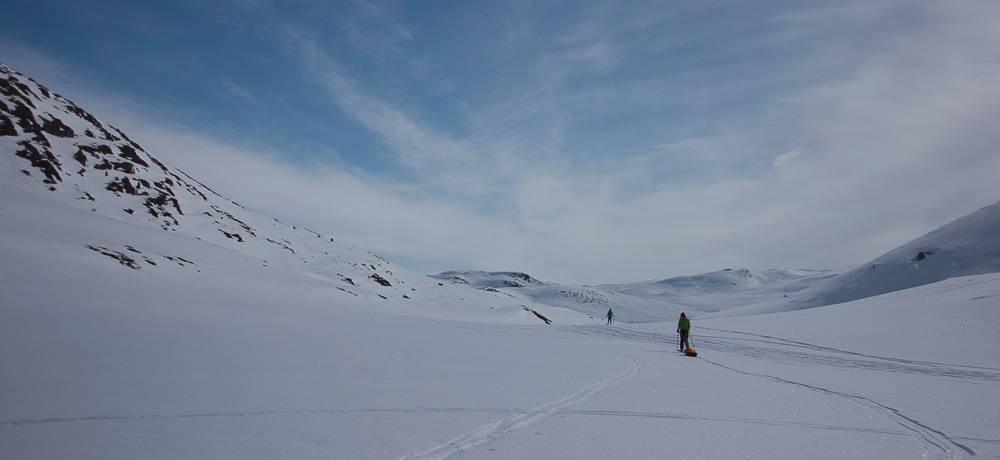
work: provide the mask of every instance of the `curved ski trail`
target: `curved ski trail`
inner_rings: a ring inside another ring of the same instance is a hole
[[[885,405],[867,397],[840,392],[825,388],[783,378],[768,374],[745,371],[703,358],[698,357],[703,361],[716,366],[745,375],[768,379],[780,383],[800,387],[832,396],[844,398],[871,409],[909,431],[924,445],[925,457],[946,459],[963,458],[977,455],[974,451],[943,432],[933,428],[905,415],[895,408]]]
[[[734,337],[704,336],[698,341],[704,349],[779,362],[790,361],[806,364],[846,368],[922,374],[924,375],[992,381],[1000,381],[1000,375],[992,368],[970,366],[869,355],[771,336],[718,329],[710,329],[715,331],[755,337],[764,345],[733,344]],[[903,428],[924,445],[925,457],[936,458],[959,458],[975,456],[976,452],[953,437],[905,415],[899,410],[864,396],[845,393],[768,374],[745,371],[700,357],[703,362],[746,375],[768,379],[775,382],[804,388],[832,396],[846,399],[870,409]],[[623,328],[577,326],[566,328],[574,332],[649,343],[676,344],[668,335],[636,331]]]
[[[629,356],[632,362],[628,368],[620,373],[589,385],[565,397],[551,401],[509,418],[499,420],[463,434],[445,443],[420,453],[404,455],[400,460],[417,459],[440,460],[448,457],[455,453],[472,448],[497,439],[509,433],[534,424],[565,409],[584,401],[591,399],[603,390],[614,384],[620,383],[636,375],[645,364],[640,359]]]

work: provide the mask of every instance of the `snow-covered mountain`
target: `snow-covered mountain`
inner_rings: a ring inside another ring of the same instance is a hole
[[[832,277],[779,301],[763,301],[758,304],[728,312],[742,314],[794,310],[842,303],[928,284],[956,277],[1000,272],[1000,201],[948,223],[841,275]]]
[[[610,293],[600,289],[584,286],[569,285],[542,281],[522,272],[496,271],[446,271],[430,277],[458,285],[464,285],[490,292],[498,292],[526,303],[564,308],[585,314],[594,319],[601,318],[609,308],[630,312],[624,321],[650,321],[667,316],[666,310],[660,314],[656,309],[647,311],[641,299]],[[677,313],[670,309],[670,314]]]
[[[242,270],[248,267],[288,271],[325,282],[339,294],[362,304],[387,305],[418,315],[429,314],[434,308],[485,309],[485,316],[508,315],[511,320],[538,321],[534,314],[508,296],[439,282],[396,265],[373,252],[339,244],[333,236],[261,215],[223,196],[185,172],[165,164],[112,124],[104,122],[60,94],[0,63],[0,203],[13,215],[15,208],[29,217],[53,212],[54,221],[72,229],[78,249],[105,263],[120,264],[122,269],[158,273],[171,265],[199,272],[209,263],[205,256],[218,247],[238,254],[241,261],[227,270]],[[66,206],[112,221],[128,231],[118,238],[94,238],[85,226],[98,222],[67,211]],[[177,235],[174,241],[159,247],[157,232]],[[565,312],[547,311],[545,317],[567,319]],[[475,318],[476,312],[437,313],[442,316],[467,315]],[[67,227],[48,233],[53,239]]]
[[[666,320],[684,310],[721,315],[740,315],[794,310],[841,303],[924,285],[956,277],[1000,272],[1000,201],[949,223],[843,274],[827,270],[785,269],[754,270],[729,268],[713,272],[633,283],[580,286],[544,282],[520,272],[482,272],[478,271],[444,272],[433,277],[475,287],[497,290],[537,304],[558,306],[598,317],[611,307],[624,322],[644,322]]]
[[[744,268],[740,269],[728,269],[688,276],[682,276],[653,281],[605,286],[609,288],[648,295],[660,295],[679,292],[707,294],[729,292],[781,285],[785,292],[792,292],[820,278],[832,276],[829,270],[799,270],[775,269],[756,271]]]
[[[337,247],[333,237],[255,214],[237,203],[222,197],[181,170],[168,167],[113,125],[103,122],[61,95],[0,64],[0,147],[4,156],[4,183],[49,194],[52,199],[120,221],[182,234],[257,257],[264,266],[279,261],[306,266],[318,262]],[[363,254],[343,262],[343,280],[370,285],[384,279],[390,283],[402,281],[391,273],[394,267],[371,254]],[[116,258],[132,269],[149,269],[154,267],[145,261],[142,253],[116,247],[94,252],[114,253]]]
[[[756,271],[748,269],[725,269],[717,271],[689,276],[683,276],[645,282],[583,286],[542,281],[522,272],[446,271],[431,277],[494,292],[502,292],[519,299],[536,304],[562,307],[584,313],[595,318],[603,317],[609,308],[613,309],[620,320],[627,322],[646,322],[673,319],[680,311],[715,312],[740,307],[764,301],[776,301],[836,275],[828,270],[797,270],[775,269]]]

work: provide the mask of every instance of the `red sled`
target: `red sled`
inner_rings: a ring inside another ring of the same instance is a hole
[[[697,356],[697,352],[694,348],[689,346],[684,350],[684,354],[691,357],[695,357]]]

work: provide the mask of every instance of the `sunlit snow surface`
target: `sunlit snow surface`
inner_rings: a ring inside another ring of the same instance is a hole
[[[429,281],[420,289],[449,289],[409,304],[354,296],[336,289],[339,282],[293,270],[260,266],[239,253],[153,228],[135,226],[9,190],[0,197],[0,280],[4,296],[0,311],[0,450],[5,458],[403,458],[763,458],[939,458],[1000,455],[1000,353],[1000,274],[965,277],[841,305],[778,314],[704,320],[694,316],[693,340],[700,357],[688,359],[675,351],[674,322],[607,326],[596,322],[546,326],[532,317],[500,312],[462,295],[476,290]],[[109,246],[129,241],[148,254],[178,255],[194,262],[193,266],[163,263],[136,271],[86,248],[86,244]]]

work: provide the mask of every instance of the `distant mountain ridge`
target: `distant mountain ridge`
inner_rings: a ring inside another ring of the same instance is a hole
[[[712,294],[759,288],[784,283],[788,285],[784,292],[792,292],[805,287],[794,283],[800,281],[810,282],[815,280],[832,276],[833,272],[826,270],[798,269],[772,269],[757,271],[746,268],[733,269],[728,268],[717,271],[687,276],[680,276],[657,280],[633,283],[615,284],[604,285],[600,286],[615,290],[641,291],[649,295],[665,294],[671,291]]]
[[[525,301],[566,308],[587,314],[595,318],[603,316],[609,308],[614,310],[620,319],[627,322],[645,322],[673,319],[680,311],[713,312],[736,308],[766,300],[776,301],[789,294],[803,290],[821,280],[836,276],[833,272],[822,270],[798,270],[774,269],[759,271],[744,268],[738,269],[726,269],[713,272],[633,283],[585,286],[546,282],[522,272],[498,271],[447,271],[431,276],[438,279],[486,290],[502,292]]]
[[[612,308],[623,313],[620,317],[625,321],[656,321],[672,317],[680,310],[692,310],[702,313],[718,315],[752,314],[795,310],[842,303],[937,282],[950,278],[1000,272],[1000,201],[946,224],[858,267],[841,274],[826,270],[796,269],[772,269],[760,271],[730,268],[701,274],[632,283],[579,286],[548,283],[520,273],[532,281],[531,285],[521,286],[506,285],[510,272],[445,272],[435,276],[441,279],[457,280],[473,286],[499,289],[539,303],[562,306],[595,316],[600,315],[602,309]]]

